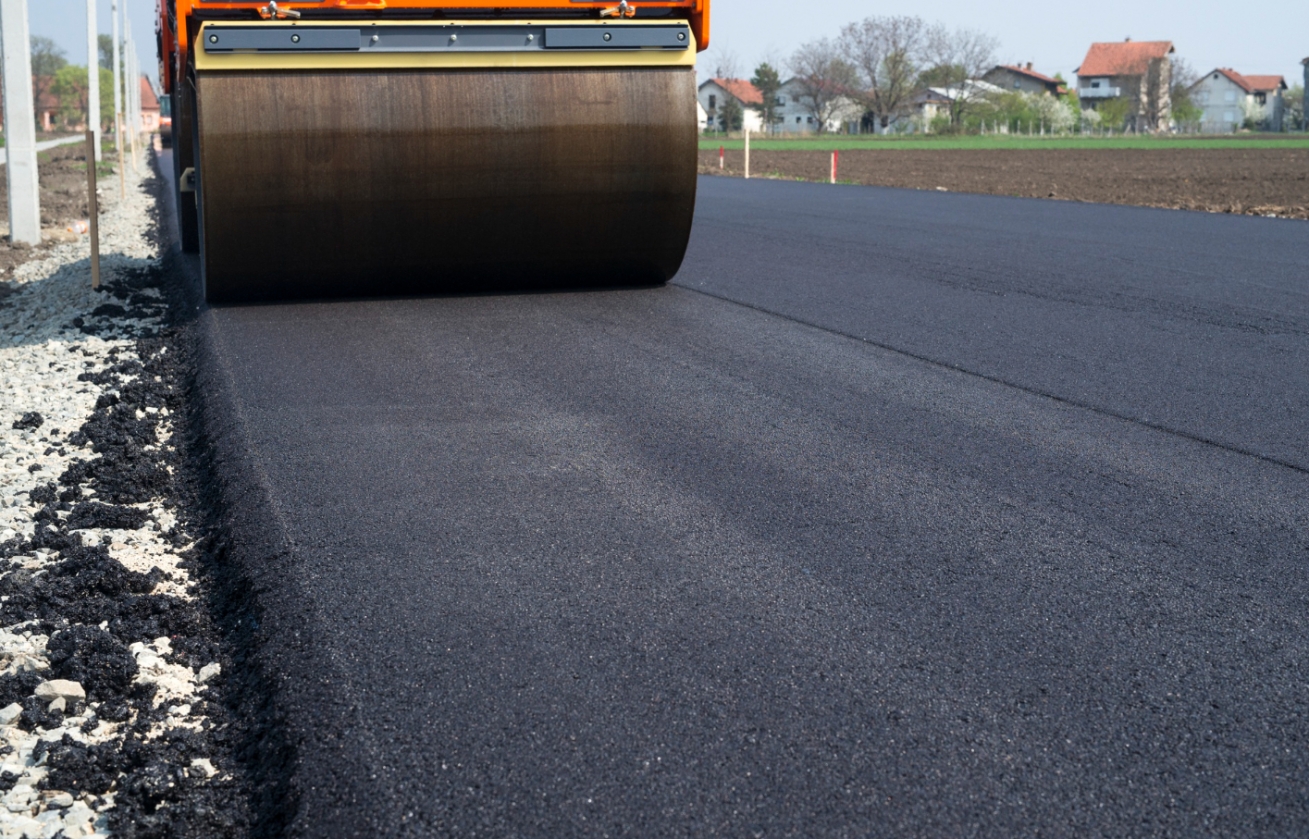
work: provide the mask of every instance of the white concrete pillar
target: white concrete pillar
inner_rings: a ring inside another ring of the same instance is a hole
[[[123,145],[122,128],[122,95],[121,73],[119,5],[116,0],[111,5],[111,9],[113,45],[112,53],[114,94],[115,134],[116,147],[120,152],[120,162]]]
[[[10,235],[11,241],[38,244],[41,240],[39,183],[38,179],[35,120],[27,6],[27,0],[0,0],[0,46],[2,53],[0,76],[3,86],[3,113],[7,160],[6,165]]]
[[[99,57],[97,15],[97,0],[86,0],[87,12],[88,62],[88,130],[94,131],[94,158],[97,162],[102,159],[100,110]]]

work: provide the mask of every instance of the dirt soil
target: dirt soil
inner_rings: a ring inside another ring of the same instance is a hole
[[[1309,149],[1202,149],[897,150],[887,149],[841,151],[837,179],[844,183],[1028,197],[1309,219]],[[829,180],[830,151],[751,151],[751,176],[820,181]],[[717,149],[699,152],[699,169],[702,174],[742,176],[743,151],[726,151],[724,171],[720,172]]]
[[[63,241],[75,240],[77,236],[66,229],[72,222],[89,218],[84,145],[79,142],[40,152],[38,156],[43,242],[40,248],[45,248]],[[15,266],[35,257],[34,247],[10,242],[8,236],[6,167],[0,166],[0,279],[7,277]],[[104,187],[105,177],[102,173],[101,195],[109,193]],[[105,172],[107,167],[102,163],[100,171]]]

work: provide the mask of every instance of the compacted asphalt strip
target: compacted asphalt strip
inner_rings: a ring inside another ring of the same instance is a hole
[[[1309,828],[1307,612],[1309,605],[1309,451],[1305,446],[1307,286],[1309,228],[1303,223],[987,197],[701,178],[696,228],[683,273],[668,288],[305,303],[207,309],[198,316],[205,408],[228,503],[232,561],[242,563],[259,608],[258,656],[292,745],[283,800],[292,834],[310,836],[555,835],[1303,835]]]

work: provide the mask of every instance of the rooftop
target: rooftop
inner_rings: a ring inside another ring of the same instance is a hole
[[[705,83],[713,82],[746,105],[762,105],[764,100],[758,88],[748,80],[720,78],[716,77]]]
[[[1136,42],[1129,39],[1122,42],[1100,42],[1092,44],[1081,66],[1076,71],[1079,76],[1120,76],[1143,75],[1147,72],[1151,61],[1165,57],[1175,51],[1171,41],[1156,41]]]

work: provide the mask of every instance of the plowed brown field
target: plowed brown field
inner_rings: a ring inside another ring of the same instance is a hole
[[[930,190],[940,190],[1299,218],[1309,218],[1309,148],[1285,149],[1178,149],[894,150],[849,150],[840,152],[838,181],[848,183]],[[830,151],[751,151],[751,176],[818,181],[829,180]],[[743,152],[727,150],[724,170],[720,172],[717,149],[700,151],[700,173],[742,176]]]

